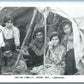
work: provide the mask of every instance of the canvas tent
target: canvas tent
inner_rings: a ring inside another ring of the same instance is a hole
[[[61,16],[69,19],[72,23],[73,31],[73,35],[74,47],[75,57],[76,65],[77,69],[81,69],[79,70],[84,69],[83,67],[84,59],[83,60],[84,52],[84,23],[83,25],[84,21],[84,8],[83,10],[84,7],[78,7],[80,8],[76,7],[73,7],[73,8],[69,6],[68,7],[64,6],[66,7],[50,7],[50,10],[48,11],[50,11],[57,14],[61,15]],[[48,15],[46,14],[45,14],[46,16]],[[41,10],[42,12],[42,9]]]
[[[65,18],[66,18],[72,22],[73,34],[73,39],[74,45],[73,43],[74,48],[75,56],[76,65],[77,69],[81,69],[79,70],[83,69],[83,65],[84,59],[83,61],[84,51],[84,31],[83,33],[84,30],[83,25],[84,27],[83,22],[84,24],[83,15],[84,17],[83,6],[81,10],[79,7],[79,9],[76,7],[75,6],[72,10],[70,7],[65,8],[67,7],[62,8],[64,7],[61,8],[57,7],[52,8],[54,7],[50,7],[50,9],[49,7],[47,11],[47,8],[40,8],[42,9],[38,8],[37,9],[44,17],[44,22],[43,22],[45,29],[45,33],[46,31],[46,19],[48,15],[49,11],[53,13],[55,13]],[[45,46],[46,44],[46,35],[48,34],[45,34]],[[79,22],[78,21],[81,21],[79,25]],[[45,58],[45,53],[44,56]],[[82,20],[81,19],[82,16]]]

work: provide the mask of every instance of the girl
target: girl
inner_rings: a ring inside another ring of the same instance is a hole
[[[66,66],[65,71],[65,75],[71,75],[75,74],[77,70],[76,67],[74,53],[73,40],[73,35],[72,26],[71,22],[65,21],[62,23],[62,27],[64,35],[63,38],[62,43],[65,47],[67,52],[65,58]]]

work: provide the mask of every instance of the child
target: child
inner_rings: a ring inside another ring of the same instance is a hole
[[[4,55],[6,55],[6,53],[9,53],[10,51],[10,53],[17,51],[20,45],[20,34],[18,28],[13,25],[13,18],[9,17],[11,16],[6,16],[6,18],[5,16],[3,21],[5,25],[5,26],[3,30],[3,35],[5,43],[4,51]],[[7,56],[5,56],[4,60],[5,58],[5,64],[7,64]],[[11,55],[12,55],[13,54],[11,54]],[[11,57],[11,56],[10,55],[10,57]]]
[[[65,75],[72,75],[76,73],[77,71],[76,66],[74,53],[73,40],[73,35],[72,26],[71,22],[65,21],[62,23],[62,28],[64,33],[64,37],[63,38],[62,43],[65,47],[67,52],[65,58],[66,66],[65,71]]]

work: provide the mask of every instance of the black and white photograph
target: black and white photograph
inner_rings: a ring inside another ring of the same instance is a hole
[[[0,9],[0,75],[7,76],[9,76],[9,78],[11,74],[12,76],[17,75],[33,75],[31,76],[41,75],[45,76],[47,75],[54,76],[52,75],[63,76],[75,76],[84,75],[84,4],[80,4],[79,6],[69,5],[64,6],[66,5],[51,7],[53,6],[48,6],[42,7],[34,6],[22,7],[14,6],[1,6]]]

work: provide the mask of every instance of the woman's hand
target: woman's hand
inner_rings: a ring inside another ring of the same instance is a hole
[[[49,46],[50,51],[53,47],[53,44],[50,40],[48,44]]]

